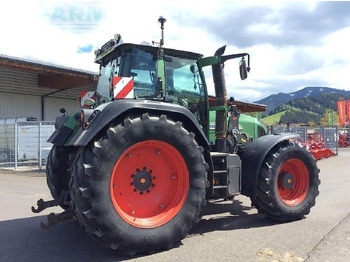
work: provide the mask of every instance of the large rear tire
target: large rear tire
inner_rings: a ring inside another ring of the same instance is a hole
[[[198,222],[201,209],[206,203],[205,198],[207,181],[206,176],[207,165],[202,154],[203,149],[197,144],[192,133],[183,128],[181,122],[175,122],[168,119],[164,116],[155,116],[151,117],[146,113],[140,117],[128,117],[123,122],[112,125],[102,137],[79,152],[72,173],[71,193],[73,208],[78,219],[87,232],[105,246],[128,254],[143,253],[151,253],[159,249],[171,248],[175,242],[185,238],[190,228]]]
[[[274,219],[282,221],[292,221],[301,219],[310,212],[311,207],[315,206],[315,200],[319,193],[318,188],[320,183],[319,176],[319,169],[317,168],[316,161],[310,152],[303,146],[298,143],[286,141],[280,144],[272,151],[267,156],[259,174],[256,199],[255,205],[260,213],[262,213]]]

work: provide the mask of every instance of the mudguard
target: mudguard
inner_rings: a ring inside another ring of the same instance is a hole
[[[241,151],[239,155],[240,155],[242,163],[242,188],[241,193],[251,198],[253,204],[255,202],[255,198],[258,179],[259,172],[265,158],[272,148],[283,141],[300,137],[298,134],[288,134],[270,135],[266,135],[259,138],[247,146],[247,148]]]
[[[124,99],[120,100],[116,100],[106,104],[105,104],[95,109],[99,112],[93,113],[94,119],[89,119],[90,125],[84,130],[80,129],[72,138],[67,145],[78,146],[86,146],[97,134],[111,123],[115,119],[119,117],[122,118],[132,113],[134,114],[146,112],[154,112],[158,114],[165,114],[174,119],[181,121],[187,129],[195,134],[200,145],[207,149],[210,149],[210,145],[205,135],[193,114],[187,109],[179,105],[157,101],[141,100],[133,100]]]

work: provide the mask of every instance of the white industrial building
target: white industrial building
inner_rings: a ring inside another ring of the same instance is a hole
[[[70,68],[42,62],[12,57],[0,54],[0,119],[5,119],[24,118],[41,121],[54,121],[57,115],[59,115],[59,109],[63,107],[70,113],[80,109],[80,104],[77,99],[82,90],[92,91],[96,88],[97,80],[97,73]]]

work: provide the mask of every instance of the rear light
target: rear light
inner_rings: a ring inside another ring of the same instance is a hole
[[[84,130],[86,128],[85,119],[85,117],[84,110],[81,110],[80,115],[80,120],[81,126]]]
[[[82,128],[84,129],[88,128],[88,127],[91,123],[96,117],[99,113],[100,112],[99,110],[89,109],[82,109],[80,113],[80,123]]]

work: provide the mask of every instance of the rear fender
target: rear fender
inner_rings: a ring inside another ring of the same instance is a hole
[[[255,198],[258,179],[259,173],[263,163],[268,153],[277,145],[284,142],[290,139],[295,139],[300,136],[296,134],[281,134],[279,135],[266,135],[259,138],[250,144],[243,150],[239,154],[241,158],[242,164],[242,188],[241,193],[251,198],[253,204],[255,202]]]
[[[135,100],[124,99],[113,101],[102,107],[96,109],[100,111],[93,115],[94,119],[89,119],[90,125],[84,130],[80,129],[69,142],[68,145],[77,146],[85,146],[91,142],[99,133],[109,126],[111,122],[118,118],[122,119],[128,115],[133,114],[141,114],[145,112],[153,112],[159,114],[164,114],[168,116],[172,119],[180,120],[186,128],[191,132],[195,133],[198,144],[208,150],[210,149],[210,145],[196,119],[192,113],[187,109],[179,105],[155,101],[143,100]]]

